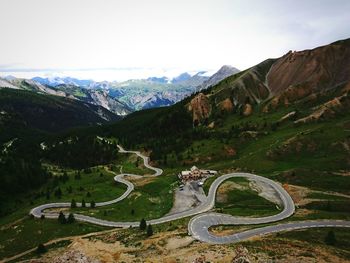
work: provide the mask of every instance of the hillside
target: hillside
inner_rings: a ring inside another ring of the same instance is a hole
[[[277,59],[269,59],[247,70],[226,78],[216,85],[201,93],[195,94],[171,107],[135,113],[130,115],[121,122],[103,129],[104,134],[118,137],[125,147],[137,148],[142,147],[151,151],[153,160],[170,167],[197,165],[203,165],[207,167],[226,167],[253,170],[263,174],[275,173],[282,182],[291,182],[323,189],[329,188],[329,180],[334,190],[348,192],[350,182],[347,177],[339,176],[350,167],[349,152],[349,129],[350,117],[348,109],[350,105],[349,92],[350,73],[349,69],[350,53],[349,39],[311,50],[294,52],[293,55],[299,62],[289,58],[291,53]],[[284,69],[291,73],[294,78],[287,78]],[[275,84],[276,78],[282,82],[280,86]],[[288,175],[295,174],[294,178]]]
[[[73,78],[65,78],[67,83],[61,82],[57,83],[54,87],[47,84],[52,82],[45,81],[48,79],[35,78],[31,80],[12,77],[8,78],[0,79],[0,88],[8,88],[25,90],[35,92],[41,94],[45,94],[58,96],[78,100],[99,106],[101,106],[110,111],[120,116],[128,115],[132,110],[127,106],[116,99],[109,96],[107,92],[102,90],[86,89],[75,85],[87,83],[84,80],[80,81],[72,82]]]
[[[116,99],[109,95],[107,91],[98,89],[87,89],[82,87],[69,84],[59,84],[53,88],[55,91],[64,93],[64,96],[74,98],[79,100],[85,102],[99,106],[101,106],[110,111],[120,116],[124,116],[132,112],[133,110],[125,104]]]
[[[44,163],[58,164],[63,166],[84,168],[108,162],[116,158],[116,145],[107,145],[97,139],[95,135],[91,135],[81,127],[94,126],[120,120],[118,116],[102,107],[72,99],[57,96],[40,94],[35,92],[16,89],[2,88],[0,94],[0,178],[2,182],[0,189],[0,215],[8,214],[16,210],[16,206],[21,204],[13,201],[46,183],[53,175],[47,171]],[[70,136],[75,133],[74,138]]]
[[[17,122],[22,122],[24,128],[30,128],[53,132],[61,131],[72,127],[92,125],[101,124],[106,122],[119,120],[120,118],[102,107],[62,97],[38,94],[28,91],[8,89],[0,89],[0,110],[2,119],[12,116],[11,118]]]

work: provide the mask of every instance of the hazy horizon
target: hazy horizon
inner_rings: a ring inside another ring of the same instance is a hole
[[[268,58],[280,57],[290,50],[299,50],[308,49],[327,44],[350,36],[348,28],[350,17],[348,13],[350,2],[345,0],[329,1],[325,0],[295,1],[257,1],[223,0],[211,1],[207,0],[177,1],[152,0],[148,1],[133,0],[129,1],[111,0],[98,1],[94,0],[57,1],[33,0],[0,0],[0,7],[3,13],[0,19],[1,36],[3,40],[0,46],[0,76],[12,75],[18,77],[31,78],[35,76],[69,76],[81,79],[92,79],[97,81],[112,80],[122,81],[129,79],[166,76],[173,77],[183,72],[208,71],[212,73],[224,65],[231,65],[241,70],[248,68]]]

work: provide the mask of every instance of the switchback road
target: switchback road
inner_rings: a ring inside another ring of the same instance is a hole
[[[285,231],[297,229],[319,227],[350,227],[350,221],[329,220],[311,221],[295,222],[280,224],[257,228],[226,236],[217,236],[209,232],[210,227],[218,225],[252,225],[276,222],[288,218],[294,213],[295,209],[294,203],[291,197],[281,185],[267,178],[249,173],[230,173],[218,177],[211,185],[206,200],[196,207],[192,209],[156,219],[149,220],[147,224],[158,224],[196,215],[190,221],[188,227],[189,234],[201,241],[216,244],[234,243],[256,236],[264,235],[281,231]],[[280,199],[283,205],[283,210],[279,213],[272,216],[256,218],[238,217],[224,214],[214,213],[205,213],[214,207],[215,203],[215,198],[218,187],[226,180],[235,177],[242,177],[251,180],[264,182],[274,188]],[[139,226],[139,222],[118,222],[100,219],[89,216],[78,214],[73,214],[77,220],[104,226],[115,227],[135,227]],[[134,189],[134,185],[130,182],[124,179],[124,176],[130,176],[141,177],[138,175],[122,173],[115,176],[114,181],[127,185],[127,190],[118,198],[108,201],[96,203],[96,207],[105,206],[119,202],[126,198]],[[53,208],[66,208],[70,207],[70,203],[49,203],[33,208],[30,212],[34,217],[39,218],[43,215],[47,218],[58,218],[58,213],[52,212],[46,212],[45,210]],[[138,151],[127,151],[118,145],[119,153],[132,153],[143,159],[145,167],[154,171],[153,176],[159,176],[163,173],[163,169],[152,167],[149,163],[149,158]],[[81,207],[81,203],[77,203],[77,207]]]

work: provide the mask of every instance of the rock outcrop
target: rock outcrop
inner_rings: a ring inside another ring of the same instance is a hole
[[[333,99],[315,108],[313,112],[309,115],[303,118],[296,120],[295,123],[305,123],[313,121],[316,121],[322,118],[325,119],[330,118],[336,114],[337,112],[346,111],[350,106],[350,98],[349,93],[346,93],[342,95]]]
[[[192,112],[193,120],[193,124],[196,126],[202,123],[206,120],[207,120],[210,115],[212,108],[209,100],[207,96],[202,93],[200,93],[192,99],[188,107],[188,111]]]
[[[219,104],[220,106],[220,108],[222,111],[231,112],[233,111],[234,106],[230,99],[228,98],[226,99]]]
[[[252,105],[248,103],[244,105],[243,110],[242,112],[243,116],[250,116],[252,114],[253,110]]]

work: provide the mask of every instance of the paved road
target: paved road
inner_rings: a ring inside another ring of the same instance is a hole
[[[264,235],[276,232],[315,227],[350,227],[350,221],[329,220],[296,222],[269,226],[250,230],[231,235],[223,236],[217,236],[209,232],[209,227],[220,225],[246,225],[270,223],[276,222],[288,218],[294,213],[295,209],[294,202],[290,196],[281,185],[269,179],[259,176],[247,173],[234,173],[223,175],[213,182],[213,183],[208,196],[212,202],[215,202],[215,194],[219,185],[225,180],[234,177],[243,177],[257,181],[262,181],[273,187],[283,204],[283,211],[276,215],[258,218],[254,218],[240,217],[217,213],[206,213],[195,216],[190,221],[188,225],[188,232],[196,239],[204,242],[216,244],[235,243],[255,236]]]
[[[144,165],[145,167],[154,171],[154,176],[158,176],[162,174],[163,172],[163,170],[159,168],[154,167],[149,164],[149,157],[148,157],[144,155],[138,151],[131,151],[125,150],[122,146],[118,145],[117,144],[120,153],[131,153],[135,154],[139,157],[143,159]]]
[[[267,234],[276,232],[302,228],[321,227],[350,227],[350,221],[340,221],[334,220],[297,222],[282,224],[259,228],[227,236],[215,236],[209,232],[209,227],[217,225],[241,225],[271,223],[287,218],[293,214],[295,210],[294,203],[289,195],[280,184],[264,177],[248,173],[230,173],[219,177],[211,184],[207,198],[200,205],[195,208],[148,221],[149,224],[158,224],[196,215],[190,221],[188,227],[189,234],[195,238],[204,242],[219,244],[237,242],[255,236]],[[283,205],[283,209],[279,214],[271,216],[259,218],[247,218],[215,213],[205,213],[214,207],[215,203],[215,198],[218,187],[226,180],[235,177],[243,177],[250,180],[261,181],[272,186],[279,196]],[[77,220],[104,226],[117,227],[135,227],[139,226],[139,222],[117,222],[105,220],[79,214],[73,214]],[[45,214],[45,217],[54,219],[58,217],[58,213],[52,212],[45,212],[44,209],[70,207],[70,203],[52,203],[42,205],[32,209],[29,213],[38,218]],[[130,176],[141,177],[138,175],[122,173],[114,177],[115,181],[127,185],[127,189],[122,196],[110,201],[96,203],[97,207],[113,204],[118,202],[126,198],[134,188],[134,184],[122,178],[127,175]],[[145,167],[154,171],[153,176],[158,176],[163,173],[163,169],[152,167],[149,163],[149,158],[138,151],[127,151],[118,145],[119,153],[133,153],[143,159]],[[82,203],[77,203],[78,208]]]
[[[214,225],[204,224],[196,222],[194,227],[201,230],[195,234],[195,238],[203,242],[214,244],[220,244],[237,243],[248,239],[254,237],[261,236],[278,232],[295,230],[300,229],[314,228],[325,227],[350,227],[350,221],[334,220],[305,221],[301,221],[274,225],[252,229],[234,234],[225,236],[217,236],[213,234],[208,231],[208,226],[217,225],[218,221],[215,220],[211,222]],[[210,219],[210,217],[206,219]],[[203,229],[199,228],[203,227]]]
[[[134,189],[134,185],[130,182],[122,178],[125,176],[130,176],[141,177],[138,175],[130,174],[126,173],[122,173],[115,176],[114,179],[115,181],[126,185],[127,189],[121,196],[115,199],[108,201],[96,203],[95,206],[98,207],[109,205],[119,202],[126,198]],[[44,210],[52,208],[69,208],[71,205],[71,203],[65,202],[61,202],[59,203],[50,203],[41,205],[32,209],[30,212],[34,217],[39,218],[43,215],[48,218],[57,218],[58,214],[56,213],[44,212]],[[149,169],[154,171],[153,176],[158,176],[162,174],[163,170],[159,168],[153,167],[149,164],[149,157],[145,156],[138,151],[128,151],[124,150],[122,146],[117,145],[120,153],[132,153],[143,159],[144,165]],[[101,225],[109,225],[102,220],[98,220],[92,217],[82,216],[84,215],[75,214],[76,218],[82,221],[98,224],[100,222]],[[81,207],[81,203],[77,203],[77,207]],[[90,203],[86,203],[86,206],[90,206]],[[111,172],[115,174],[112,170]]]

